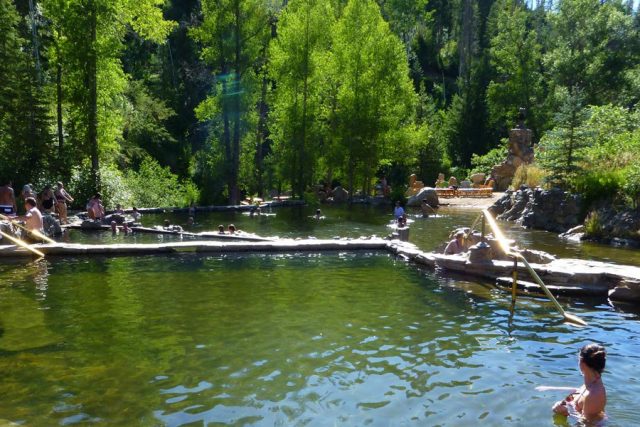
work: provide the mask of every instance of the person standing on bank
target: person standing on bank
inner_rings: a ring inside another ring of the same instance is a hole
[[[57,187],[54,193],[56,200],[56,208],[58,212],[61,224],[68,224],[67,213],[67,202],[73,202],[74,200],[65,190],[62,182],[57,182]]]
[[[4,184],[5,185],[0,186],[0,213],[7,215],[15,215],[17,212],[17,207],[15,198],[15,194],[13,189],[11,179]]]
[[[40,195],[40,202],[43,212],[50,214],[54,210],[55,204],[55,196],[53,191],[50,185],[46,185]]]

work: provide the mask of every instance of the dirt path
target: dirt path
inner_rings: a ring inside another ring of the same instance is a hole
[[[494,204],[504,193],[502,192],[493,192],[491,197],[476,198],[470,197],[439,198],[440,205],[444,207],[446,206],[450,207],[463,208],[484,209]]]

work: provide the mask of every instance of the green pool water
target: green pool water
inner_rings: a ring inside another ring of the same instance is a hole
[[[285,238],[333,238],[371,236],[386,236],[393,231],[389,226],[392,221],[392,210],[390,206],[371,206],[363,205],[341,206],[322,205],[323,220],[314,219],[315,207],[306,207],[264,209],[265,215],[258,217],[250,217],[247,212],[197,212],[195,227],[186,227],[188,213],[147,214],[142,217],[142,224],[149,227],[162,224],[166,218],[172,223],[184,226],[186,232],[216,231],[219,224],[226,226],[232,223],[241,230],[263,236],[275,236]],[[508,237],[513,239],[522,247],[546,251],[559,257],[581,258],[640,266],[640,251],[620,248],[585,242],[568,242],[560,239],[557,234],[542,231],[526,230],[512,223],[499,222]],[[407,209],[410,222],[410,241],[425,251],[432,251],[447,240],[449,233],[456,227],[470,227],[480,214],[480,210],[464,208],[440,207],[437,215],[424,219],[417,208]],[[71,242],[90,243],[154,243],[178,240],[175,236],[141,234],[112,236],[110,232],[84,232],[73,229],[66,239]]]
[[[608,367],[604,377],[609,393],[608,426],[638,425],[637,398],[640,393],[640,324],[637,314],[617,311],[603,302],[562,302],[590,323],[585,329],[558,322],[549,303],[537,298],[519,298],[514,318],[509,317],[509,295],[481,284],[444,278],[382,253],[223,256],[183,255],[103,258],[64,258],[0,264],[0,420],[28,425],[133,425],[370,426],[564,425],[550,414],[550,406],[563,395],[553,392],[535,392],[535,385],[579,385],[581,380],[576,361],[577,348],[593,339],[609,348]]]
[[[576,360],[577,348],[590,341],[602,342],[610,352],[604,377],[608,392],[608,426],[640,425],[636,409],[640,386],[640,310],[634,306],[611,307],[606,300],[560,300],[567,309],[585,319],[590,325],[581,329],[560,322],[547,300],[520,296],[514,316],[509,315],[510,295],[485,284],[420,269],[384,253],[286,254],[282,255],[209,256],[196,254],[103,258],[50,258],[38,261],[0,261],[0,426],[11,422],[26,425],[141,425],[370,426],[567,425],[549,412],[553,402],[565,396],[556,392],[535,392],[536,385],[579,386],[581,379]],[[323,207],[324,220],[313,220],[314,208],[276,209],[257,219],[241,213],[198,213],[193,231],[213,230],[219,224],[235,223],[240,229],[267,236],[333,238],[389,234],[390,208],[357,206],[347,208]],[[503,224],[506,233],[524,246],[558,255],[640,265],[638,251],[560,241],[556,235]],[[417,211],[410,211],[410,240],[424,250],[434,250],[456,226],[468,226],[478,217],[478,210],[441,208],[438,215],[424,220]],[[175,241],[175,237],[138,234],[129,236],[73,231],[66,238],[73,242],[111,243]],[[183,225],[188,215],[167,213],[143,216],[144,225],[156,225],[166,219]]]

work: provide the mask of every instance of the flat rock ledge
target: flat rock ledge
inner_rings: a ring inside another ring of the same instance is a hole
[[[379,238],[362,238],[331,240],[309,239],[298,240],[284,239],[271,241],[241,242],[198,241],[151,244],[112,244],[96,245],[61,243],[32,245],[48,256],[137,255],[160,253],[167,254],[187,252],[204,253],[242,253],[271,252],[276,253],[293,252],[356,251],[386,251],[418,265],[431,269],[483,278],[504,286],[513,269],[513,262],[500,260],[472,263],[468,261],[468,254],[448,255],[420,251],[415,245],[397,240],[387,240]],[[553,293],[574,295],[603,297],[619,301],[640,302],[640,267],[574,259],[557,259],[545,264],[530,264]],[[0,257],[31,257],[33,253],[13,245],[0,246]],[[518,264],[518,275],[523,287],[529,291],[535,291],[536,286],[522,262]]]

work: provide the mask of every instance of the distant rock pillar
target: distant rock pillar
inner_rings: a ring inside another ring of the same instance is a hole
[[[495,180],[495,187],[496,191],[503,191],[507,189],[511,183],[515,174],[516,169],[523,164],[529,164],[533,162],[534,158],[534,152],[531,144],[532,130],[524,128],[515,128],[510,130],[508,152],[507,158],[502,164],[494,166],[491,173],[491,177]]]

